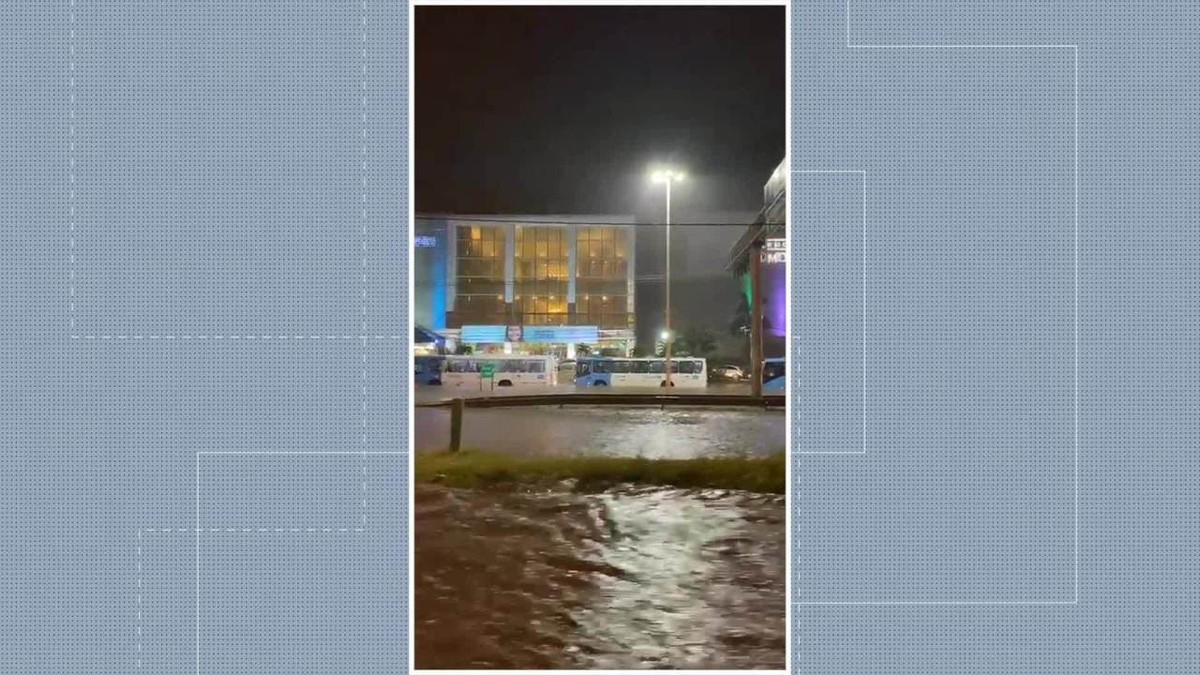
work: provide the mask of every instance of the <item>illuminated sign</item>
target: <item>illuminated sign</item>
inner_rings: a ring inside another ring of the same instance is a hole
[[[416,236],[414,242],[416,248],[437,248],[437,241],[436,237],[430,236]]]
[[[787,243],[786,239],[767,239],[760,258],[761,262],[765,264],[786,264],[787,258]]]
[[[461,342],[472,344],[497,344],[507,342],[546,343],[580,343],[593,344],[599,342],[599,330],[597,326],[544,326],[466,325],[461,330]]]
[[[506,326],[502,325],[467,325],[462,327],[461,334],[461,342],[468,344],[478,344],[482,343],[493,344],[497,344],[505,342],[506,334]]]
[[[556,327],[544,326],[524,326],[524,342],[554,343],[595,343],[599,341],[599,331],[597,326],[560,326]]]

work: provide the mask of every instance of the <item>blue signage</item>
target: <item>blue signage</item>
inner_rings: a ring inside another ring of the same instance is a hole
[[[437,248],[437,241],[436,237],[430,236],[416,236],[414,242],[415,248]]]
[[[543,326],[467,325],[462,328],[460,340],[464,343],[484,344],[496,344],[505,342],[550,343],[578,343],[593,344],[599,342],[599,330],[597,326]]]
[[[502,343],[506,341],[506,326],[502,325],[467,325],[462,327],[460,339],[463,343],[477,344],[481,343],[496,344]]]
[[[598,326],[532,326],[526,325],[524,329],[524,341],[539,343],[595,343],[599,341]]]

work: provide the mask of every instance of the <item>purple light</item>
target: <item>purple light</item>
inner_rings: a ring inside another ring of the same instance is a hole
[[[786,317],[787,305],[786,282],[786,265],[772,265],[763,267],[763,280],[765,305],[763,309],[767,326],[765,333],[777,337],[786,337]]]

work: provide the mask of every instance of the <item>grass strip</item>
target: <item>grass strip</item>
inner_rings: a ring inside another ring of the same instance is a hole
[[[577,490],[594,490],[624,484],[668,486],[685,489],[725,489],[781,494],[785,491],[787,466],[783,452],[766,457],[732,457],[677,459],[649,459],[645,458],[570,456],[533,457],[474,451],[419,453],[415,459],[415,481],[461,488],[476,488],[509,485],[544,485],[574,478]]]

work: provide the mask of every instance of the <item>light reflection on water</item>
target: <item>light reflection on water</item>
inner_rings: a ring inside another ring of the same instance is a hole
[[[418,668],[669,668],[780,669],[785,666],[784,497],[724,491],[685,491],[669,489],[625,489],[590,495],[562,491],[533,493],[456,490],[420,485],[416,493],[416,655]]]
[[[664,458],[733,455],[770,455],[784,450],[786,416],[783,411],[739,408],[654,408],[570,407],[526,407],[465,410],[462,447],[524,455],[549,455],[578,454]],[[449,438],[449,410],[444,408],[416,408],[414,412],[415,444],[417,452],[445,450]]]

